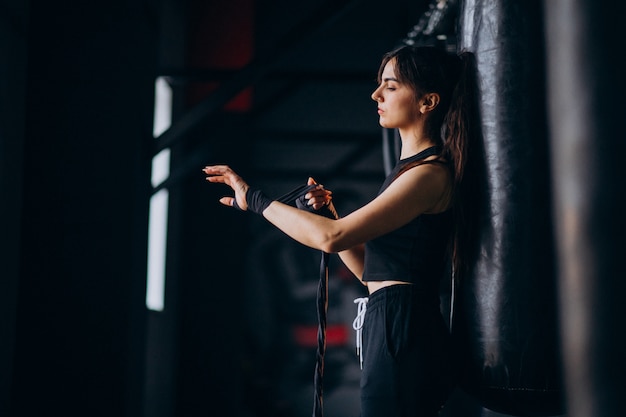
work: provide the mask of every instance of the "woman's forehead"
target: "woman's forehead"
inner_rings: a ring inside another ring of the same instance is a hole
[[[391,77],[396,78],[396,74],[397,75],[395,70],[396,66],[395,62],[395,58],[390,60],[386,63],[382,73],[383,77],[383,79]]]

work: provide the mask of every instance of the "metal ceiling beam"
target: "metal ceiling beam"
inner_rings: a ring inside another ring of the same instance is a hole
[[[255,134],[260,142],[286,142],[293,143],[295,139],[299,143],[349,143],[375,145],[380,145],[382,135],[378,132],[374,133],[366,132],[361,132],[317,131],[281,131],[259,130]]]
[[[278,80],[306,82],[330,82],[353,83],[371,83],[376,81],[376,71],[359,71],[355,70],[351,71],[328,71],[296,70],[289,71],[279,70],[264,77],[269,80]],[[164,77],[170,85],[184,85],[189,83],[218,82],[228,82],[239,70],[208,69],[168,69],[160,71],[160,76]]]
[[[261,139],[261,141],[274,142],[294,142],[295,137],[298,143],[341,143],[354,144],[354,148],[338,162],[322,172],[324,178],[334,178],[338,177],[352,179],[362,179],[366,181],[380,181],[380,175],[376,174],[350,172],[350,168],[363,157],[380,147],[381,138],[379,134],[360,133],[316,132],[277,132],[265,131],[259,135],[267,139]],[[177,184],[193,173],[197,174],[199,167],[206,163],[208,144],[204,143],[184,156],[184,160],[177,163],[166,180],[151,189],[153,194],[164,188],[170,188]],[[295,177],[309,175],[309,171],[290,168],[288,169],[259,169],[255,174],[258,178],[267,179],[285,179],[286,175]]]
[[[271,71],[283,58],[297,46],[307,41],[327,27],[352,7],[361,0],[328,0],[306,19],[278,42],[272,51],[261,57],[252,61],[249,65],[240,70],[228,81],[222,84],[203,101],[198,104],[173,123],[171,127],[156,138],[153,154],[171,146],[204,119],[220,109],[239,93],[258,81]]]
[[[382,171],[380,173],[374,172],[345,172],[339,176],[333,176],[326,173],[316,174],[315,179],[321,183],[328,182],[331,178],[334,182],[342,180],[357,181],[365,183],[371,183],[379,185],[384,178]],[[287,173],[290,176],[286,177],[285,170],[260,170],[255,175],[255,179],[258,181],[270,181],[275,180],[284,181],[288,179],[299,178],[308,178],[311,174],[311,170],[299,169],[301,170],[289,170]]]

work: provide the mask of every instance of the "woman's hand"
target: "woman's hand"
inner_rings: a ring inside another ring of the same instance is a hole
[[[246,194],[250,186],[227,165],[216,165],[214,166],[206,166],[202,171],[207,175],[206,180],[213,183],[222,183],[231,187],[235,193],[235,197],[223,197],[218,201],[227,206],[233,206],[236,199],[238,207],[242,210],[247,210]]]
[[[305,195],[305,199],[307,199],[307,205],[312,206],[316,210],[328,204],[332,201],[332,192],[323,188],[323,185],[319,185],[317,188],[310,191]],[[312,185],[317,184],[313,178],[309,177],[306,185]]]

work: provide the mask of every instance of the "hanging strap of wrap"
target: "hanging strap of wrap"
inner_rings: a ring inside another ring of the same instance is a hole
[[[323,251],[320,267],[320,276],[317,293],[317,308],[318,324],[316,361],[314,379],[314,392],[313,417],[323,417],[323,384],[324,362],[324,356],[326,348],[326,330],[328,302],[328,261],[329,255]]]
[[[323,417],[323,388],[324,358],[326,347],[326,335],[328,300],[328,268],[329,254],[322,251],[320,267],[320,274],[317,292],[317,314],[318,322],[317,343],[316,362],[314,378],[314,394],[313,417]],[[304,196],[310,191],[316,188],[318,184],[304,185],[297,188],[275,200],[290,205],[334,220],[339,218],[332,202],[331,202],[316,210],[311,206],[307,205],[307,201]],[[256,209],[259,214],[269,205],[269,201],[259,204],[260,208]],[[258,190],[254,190],[254,197],[260,201],[264,198]]]

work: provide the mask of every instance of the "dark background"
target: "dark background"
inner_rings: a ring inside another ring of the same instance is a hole
[[[377,124],[375,103],[370,100],[381,55],[401,42],[438,2],[422,0],[305,1],[97,0],[90,1],[4,0],[0,1],[0,410],[0,416],[310,416],[314,359],[315,291],[319,254],[294,243],[259,218],[229,210],[216,201],[228,190],[206,184],[200,170],[205,164],[229,163],[250,182],[275,197],[305,182],[310,175],[334,191],[336,208],[344,214],[373,198],[394,155],[393,141]],[[517,7],[514,1],[464,3],[498,19],[502,32],[472,34],[479,50],[481,36],[524,41],[551,34],[546,53],[551,80],[522,88],[525,107],[540,102],[542,115],[551,91],[554,108],[547,129],[554,132],[553,156],[556,190],[574,193],[553,197],[562,295],[566,368],[591,371],[569,374],[573,417],[619,415],[623,369],[620,310],[624,224],[607,221],[620,216],[623,177],[618,168],[625,142],[619,125],[623,82],[613,58],[621,46],[619,28],[625,11],[583,2],[574,9],[536,0]],[[364,291],[333,256],[331,265],[326,407],[328,415],[358,416],[358,368],[351,325],[355,310],[352,300]],[[171,175],[164,185],[170,195],[165,309],[161,312],[145,309],[148,222],[152,157],[165,147],[171,149]],[[155,78],[164,76],[174,91],[173,127],[156,139],[152,133]],[[494,88],[495,100],[520,86],[518,79],[544,80],[543,66],[503,66],[497,59],[491,69],[512,76]],[[458,392],[446,411],[452,417],[498,415]],[[570,133],[580,131],[570,117],[581,105],[594,104],[579,120],[590,118],[588,139],[569,145]],[[455,19],[443,23],[423,42],[455,45]],[[571,68],[580,69],[586,87],[557,89]],[[496,114],[523,117],[533,113],[526,108],[497,104]],[[573,67],[555,51],[579,51]],[[582,193],[588,205],[567,204]],[[553,203],[543,200],[536,204],[547,210]],[[530,127],[519,136],[533,136]],[[514,32],[519,26],[533,33]]]
[[[374,1],[347,2],[110,0],[53,2],[33,0],[1,2],[2,204],[2,355],[0,415],[28,416],[61,415],[212,415],[224,406],[241,416],[255,407],[270,415],[295,406],[275,404],[284,400],[285,393],[270,393],[259,375],[276,376],[286,366],[279,350],[268,359],[267,350],[276,349],[277,334],[291,341],[291,325],[304,323],[309,332],[314,323],[314,298],[309,291],[294,302],[297,282],[288,287],[278,285],[283,270],[251,297],[244,291],[246,260],[257,235],[272,239],[263,222],[224,209],[216,201],[226,189],[208,186],[200,170],[207,163],[230,163],[272,196],[282,193],[314,176],[342,195],[342,189],[351,189],[350,204],[358,205],[374,194],[383,176],[381,136],[370,94],[375,87],[376,72],[382,53],[396,45],[427,8],[426,2],[394,1],[382,6]],[[164,146],[172,150],[166,305],[162,313],[145,309],[146,256],[151,157]],[[225,107],[229,92],[166,146],[152,137],[155,77],[166,75],[174,91],[173,119],[181,118],[219,85],[246,91],[246,96]],[[306,391],[306,410],[312,405],[312,361],[299,359],[297,376],[290,377],[295,390]],[[297,247],[290,256],[313,258],[303,282],[316,281],[318,255]],[[265,264],[251,272],[266,279],[273,257],[285,244],[280,235]],[[234,73],[247,65],[251,69],[242,82],[232,81]],[[342,346],[353,343],[340,328],[337,344]],[[302,305],[306,306],[300,318],[290,318]],[[249,308],[251,299],[259,304],[260,311]]]

